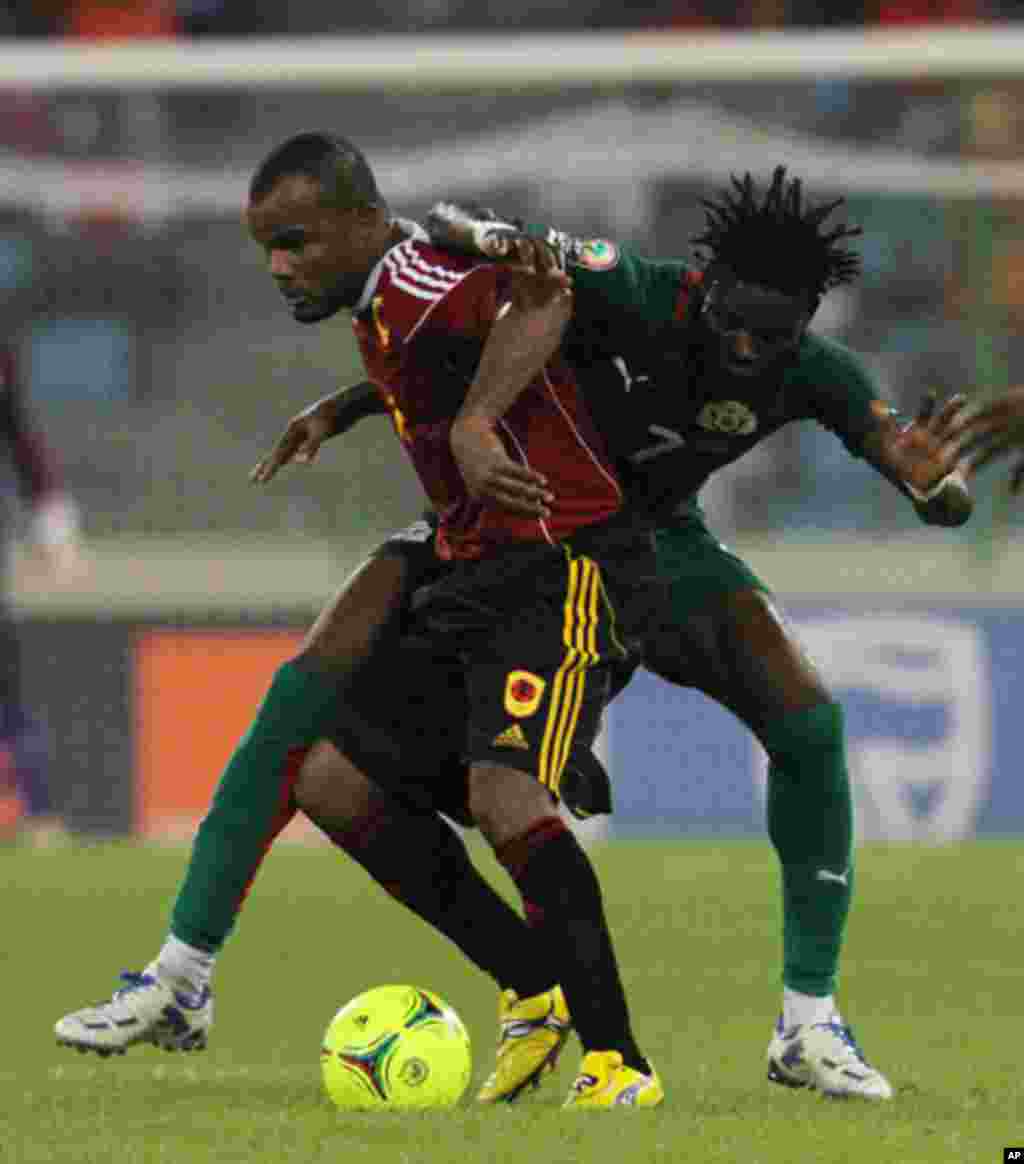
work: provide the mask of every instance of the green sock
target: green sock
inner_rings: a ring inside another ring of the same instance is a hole
[[[295,812],[290,793],[306,748],[326,734],[336,719],[339,691],[337,681],[290,662],[279,668],[250,728],[236,748],[223,773],[208,812],[195,837],[189,864],[172,910],[171,933],[185,943],[215,953],[228,936],[252,880],[272,840]]]
[[[853,890],[853,811],[846,761],[842,708],[832,702],[777,719],[758,734],[771,759],[768,780],[767,805],[767,830],[781,862],[783,897],[783,982],[786,987],[815,996],[834,994],[839,958]]]

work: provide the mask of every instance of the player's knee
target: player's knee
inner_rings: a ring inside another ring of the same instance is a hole
[[[469,777],[469,808],[474,822],[493,847],[502,845],[512,838],[522,834],[552,813],[552,801],[549,793],[531,773],[489,764],[472,764]]]
[[[845,731],[842,707],[837,702],[825,700],[807,708],[781,717],[758,734],[775,768],[794,773],[801,771],[808,760],[816,764],[824,760],[838,763],[845,762]]]
[[[360,820],[368,811],[372,788],[367,778],[329,742],[322,741],[309,750],[295,784],[293,794],[297,808],[322,827],[330,826],[328,831],[346,827]]]

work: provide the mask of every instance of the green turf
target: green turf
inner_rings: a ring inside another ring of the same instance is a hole
[[[1024,857],[1016,843],[990,843],[931,849],[896,846],[863,850],[840,999],[868,1052],[895,1082],[897,1099],[885,1106],[833,1102],[766,1083],[763,1056],[778,1003],[778,913],[775,864],[766,844],[620,843],[596,851],[640,1042],[661,1071],[669,1097],[659,1111],[571,1114],[558,1110],[579,1056],[573,1044],[554,1081],[511,1108],[478,1110],[468,1097],[455,1113],[351,1116],[334,1111],[320,1093],[318,1055],[321,1032],[339,1005],[367,986],[393,981],[418,983],[440,992],[461,1012],[474,1038],[476,1083],[489,1071],[494,1031],[494,989],[451,949],[329,850],[280,849],[269,861],[217,972],[217,1022],[210,1051],[185,1058],[141,1048],[105,1062],[54,1046],[51,1025],[62,1012],[103,998],[120,968],[139,968],[158,946],[184,852],[109,846],[53,852],[0,851],[1,961],[5,1005],[0,1114],[0,1160],[14,1164],[385,1162],[399,1164],[503,1162],[664,1161],[869,1164],[995,1163],[1003,1147],[1024,1142],[1024,996],[1018,920]]]

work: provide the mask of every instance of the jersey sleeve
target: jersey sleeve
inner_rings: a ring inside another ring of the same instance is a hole
[[[392,337],[407,343],[425,328],[479,339],[487,335],[503,295],[506,278],[494,264],[469,261],[410,240],[391,250],[385,259],[386,278],[381,281],[379,293],[371,298],[368,322],[374,327],[383,346],[388,346]]]
[[[569,266],[577,296],[598,299],[607,309],[637,314],[652,324],[666,323],[680,318],[685,308],[687,266],[679,261],[646,259],[627,248],[605,240],[591,240],[583,243],[576,261]]]
[[[878,427],[880,418],[893,412],[883,398],[878,383],[860,358],[842,344],[813,334],[808,334],[802,343],[799,364],[786,376],[785,387],[800,393],[805,401],[805,415],[837,435],[851,454],[858,457],[863,456],[864,439]]]

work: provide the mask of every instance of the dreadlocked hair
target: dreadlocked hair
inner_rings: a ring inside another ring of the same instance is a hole
[[[845,240],[862,234],[861,228],[842,224],[823,231],[822,224],[843,202],[843,198],[817,206],[805,205],[801,180],[796,177],[787,181],[785,166],[775,167],[770,186],[759,204],[755,183],[749,171],[741,180],[732,175],[732,187],[718,200],[701,200],[705,211],[705,232],[691,240],[694,247],[709,253],[701,258],[707,266],[717,262],[729,268],[742,281],[766,286],[790,295],[809,292],[816,301],[831,288],[854,281],[861,271],[860,255],[840,244]]]

